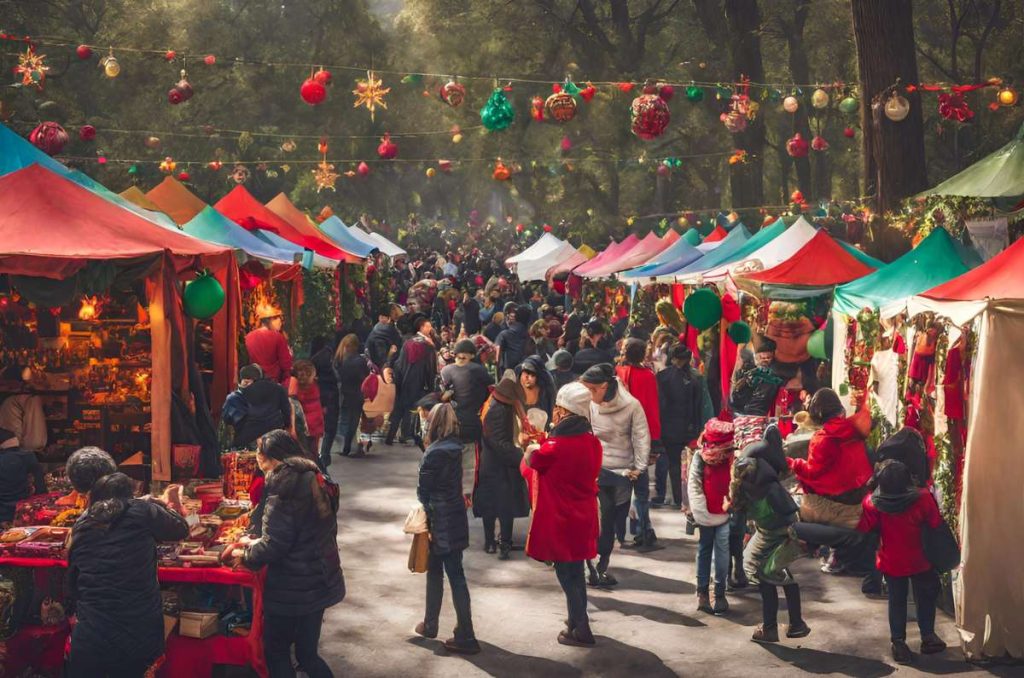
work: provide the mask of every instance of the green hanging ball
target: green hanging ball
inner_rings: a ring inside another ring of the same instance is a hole
[[[843,114],[853,114],[857,112],[859,107],[859,101],[854,97],[848,96],[841,100],[838,107]]]
[[[736,321],[731,323],[727,331],[730,338],[735,344],[744,344],[750,342],[752,335],[752,331],[749,325],[743,321]]]
[[[138,172],[138,166],[133,164],[129,167],[127,171],[129,175],[136,175]]]
[[[704,89],[695,85],[686,87],[685,94],[687,100],[693,103],[698,103],[704,99]]]
[[[721,319],[722,307],[719,297],[709,289],[700,289],[695,291],[687,297],[684,303],[684,316],[689,323],[701,331],[705,330],[711,327]]]
[[[825,332],[822,330],[815,330],[809,337],[807,345],[807,349],[810,356],[822,360],[827,360],[828,358],[826,351]]]
[[[223,307],[225,300],[225,291],[219,282],[207,270],[198,275],[196,279],[186,284],[183,293],[183,306],[187,315],[198,319],[207,319],[212,317]]]

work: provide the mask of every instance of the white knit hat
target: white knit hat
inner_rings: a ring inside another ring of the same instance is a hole
[[[585,385],[579,382],[571,382],[561,387],[557,394],[555,405],[577,415],[590,419],[590,412],[591,394]]]

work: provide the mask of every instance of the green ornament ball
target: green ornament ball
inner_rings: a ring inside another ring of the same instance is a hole
[[[737,344],[744,344],[750,342],[752,335],[752,331],[749,325],[743,321],[736,321],[731,323],[728,329],[728,335],[733,342]]]
[[[807,345],[808,353],[813,357],[822,360],[827,360],[828,358],[826,351],[825,333],[824,330],[815,330],[810,336]]]
[[[135,175],[139,172],[138,166],[133,164],[129,167],[127,171],[129,175]]]
[[[845,114],[853,114],[857,112],[859,107],[859,103],[857,99],[851,96],[848,96],[841,100],[838,106],[841,112]]]
[[[705,330],[711,327],[721,319],[722,311],[721,301],[715,293],[708,289],[700,289],[695,291],[687,297],[684,303],[684,316],[689,323],[701,331]]]
[[[693,103],[698,103],[704,99],[704,89],[695,85],[686,87],[685,94],[687,100]]]
[[[514,119],[515,113],[513,108],[504,91],[498,87],[492,94],[480,112],[481,122],[488,131],[500,131],[509,127]]]
[[[183,294],[183,306],[187,315],[198,319],[207,319],[212,317],[223,307],[225,300],[225,291],[219,282],[208,271],[199,274],[195,280],[186,284]]]

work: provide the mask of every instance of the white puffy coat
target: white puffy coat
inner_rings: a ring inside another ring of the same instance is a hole
[[[602,443],[603,451],[602,468],[624,475],[631,470],[643,470],[647,468],[651,442],[650,433],[645,413],[639,401],[629,393],[624,385],[619,380],[616,395],[611,401],[598,404],[590,402],[591,422],[594,433]]]

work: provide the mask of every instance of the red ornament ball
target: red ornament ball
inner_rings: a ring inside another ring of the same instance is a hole
[[[851,127],[846,127],[843,132],[844,136],[847,138],[854,138],[855,134],[855,130]]]
[[[81,60],[87,60],[91,58],[93,54],[92,49],[87,45],[83,44],[76,47],[76,56]]]
[[[204,63],[209,66],[215,65],[216,61],[216,56],[211,54],[204,57]]]
[[[176,57],[177,56],[175,51],[173,50],[168,50],[165,54],[164,56],[165,60],[169,62],[173,61]]]
[[[811,142],[811,148],[815,151],[821,152],[825,151],[830,147],[826,139],[820,135],[816,135]]]
[[[662,99],[666,101],[670,101],[674,95],[674,86],[667,84],[659,84],[659,90],[658,92]]]
[[[332,79],[332,75],[331,72],[323,69],[321,69],[315,73],[313,77],[314,80],[322,85],[326,86],[330,84]]]
[[[69,140],[68,134],[58,123],[48,121],[40,124],[30,133],[29,138],[30,142],[38,148],[51,156],[58,154],[62,151]]]
[[[659,164],[656,171],[658,176],[665,177],[670,176],[671,172],[670,167],[664,164]]]
[[[670,112],[667,103],[659,94],[646,92],[634,99],[631,105],[631,130],[638,137],[645,140],[652,140],[663,134],[670,121]]]
[[[369,175],[371,171],[370,166],[364,161],[360,162],[357,168],[357,171],[359,175],[364,177]]]
[[[107,158],[104,156],[99,156],[97,159],[98,164],[103,165],[107,164]]]
[[[551,233],[553,229],[553,227],[549,224],[543,224],[543,229],[545,233]]]
[[[521,223],[520,223],[516,225],[515,229],[517,233],[522,233],[525,229],[525,225]]]
[[[377,150],[378,156],[382,159],[388,160],[393,159],[397,156],[399,148],[395,143],[391,141],[389,133],[385,133]]]
[[[300,96],[304,102],[312,106],[322,103],[326,98],[327,93],[324,85],[313,78],[307,78],[300,87]]]
[[[790,197],[790,201],[793,203],[804,203],[804,196],[800,190],[795,190]]]
[[[182,182],[188,182],[190,179],[190,175],[187,171],[183,171],[178,174],[177,179]]]
[[[95,127],[91,125],[82,125],[79,130],[79,136],[80,140],[85,141],[91,141],[95,139],[97,132]]]
[[[794,158],[803,158],[807,156],[809,151],[809,145],[799,132],[798,132],[786,142],[786,149],[788,154]]]
[[[451,107],[457,107],[461,105],[465,99],[466,95],[466,87],[460,83],[454,81],[450,81],[439,88],[439,98]]]

